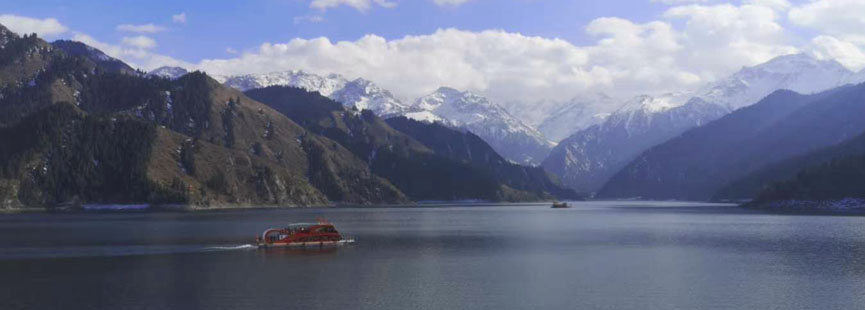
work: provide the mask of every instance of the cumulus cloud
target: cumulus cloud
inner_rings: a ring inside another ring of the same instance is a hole
[[[832,35],[847,35],[852,33],[861,34],[865,33],[865,17],[862,16],[865,11],[865,1],[857,0],[818,0],[792,8],[789,12],[789,17],[790,21],[801,26],[805,26],[819,30],[824,33]]]
[[[296,39],[286,43],[275,44],[265,43],[255,53],[247,53],[238,58],[206,60],[201,62],[198,67],[211,73],[228,75],[254,72],[261,73],[279,70],[302,69],[321,74],[336,72],[352,77],[366,77],[392,90],[402,97],[408,98],[429,92],[442,85],[447,85],[480,91],[495,89],[503,95],[524,96],[531,94],[521,93],[533,88],[532,94],[543,91],[551,92],[565,88],[569,89],[591,84],[591,75],[582,68],[586,62],[586,52],[563,40],[532,37],[500,31],[471,32],[445,28],[429,35],[411,36],[389,41],[374,35],[368,35],[356,41],[331,42],[328,38],[306,39]]]
[[[841,40],[832,36],[820,35],[811,40],[811,45],[810,50],[817,58],[824,59],[832,59],[836,60],[843,65],[854,70],[862,70],[865,66],[865,51],[855,44],[848,41]]]
[[[129,24],[122,24],[117,26],[115,30],[123,32],[144,33],[156,33],[161,32],[166,30],[166,28],[151,23],[149,24],[143,24],[139,25]]]
[[[811,40],[812,47],[817,55],[834,58],[846,66],[856,69],[862,69],[865,65],[865,19],[862,14],[865,10],[865,2],[858,0],[817,0],[790,8],[788,15],[790,21],[796,25],[816,30],[819,34]]]
[[[758,5],[768,7],[776,10],[783,11],[791,7],[793,5],[789,1],[785,0],[745,0],[744,3],[749,4]]]
[[[755,65],[777,56],[801,51],[790,43],[790,38],[778,22],[782,16],[774,7],[755,2],[739,5],[688,5],[671,7],[662,16],[661,20],[639,23],[620,18],[598,18],[585,27],[586,33],[596,39],[592,44],[579,46],[560,39],[536,37],[498,30],[475,32],[456,29],[443,29],[427,35],[408,36],[390,41],[372,34],[354,41],[333,42],[327,38],[296,39],[283,43],[264,43],[257,49],[231,59],[210,59],[199,62],[196,67],[212,73],[226,75],[300,69],[320,74],[341,73],[351,78],[360,77],[371,79],[404,99],[410,99],[429,92],[443,85],[482,92],[497,100],[565,99],[588,91],[603,91],[622,96],[690,89],[731,73],[746,65]]]
[[[712,80],[744,65],[751,65],[763,62],[780,55],[795,53],[800,50],[791,44],[791,37],[779,23],[780,15],[771,7],[753,4],[746,4],[739,6],[722,4],[712,6],[690,5],[671,8],[663,14],[666,18],[685,21],[685,27],[679,31],[679,42],[688,46],[677,58],[680,63],[688,67],[692,73],[702,76],[704,80]]]
[[[309,6],[316,9],[325,10],[344,5],[354,8],[360,11],[366,11],[370,9],[373,5],[376,5],[387,8],[395,7],[397,3],[384,0],[313,0]]]
[[[530,36],[502,30],[470,31],[455,29],[441,29],[429,34],[390,39],[370,34],[355,40],[333,41],[327,38],[299,38],[284,42],[269,42],[243,52],[227,49],[228,58],[202,60],[197,63],[188,63],[153,52],[157,42],[148,37],[128,37],[116,44],[107,44],[86,36],[85,41],[144,70],[164,65],[176,65],[220,75],[231,75],[300,69],[319,74],[340,73],[350,78],[363,77],[372,80],[406,100],[428,93],[443,85],[480,92],[500,101],[533,101],[541,99],[565,99],[588,92],[605,92],[621,97],[647,93],[690,90],[734,72],[743,66],[756,65],[777,56],[805,51],[823,59],[835,59],[851,69],[865,68],[865,38],[855,14],[838,15],[849,20],[831,21],[835,26],[824,23],[840,10],[819,0],[794,6],[786,0],[746,0],[739,4],[698,4],[672,5],[655,20],[640,23],[621,18],[609,17],[599,18],[587,24],[584,30],[593,43],[577,45],[561,39]],[[363,10],[389,2],[368,0],[317,0],[322,9],[343,5]],[[809,37],[784,29],[787,20],[800,26],[816,30],[819,34]],[[840,11],[856,11],[858,4],[853,1]]]
[[[60,23],[57,19],[51,18],[40,19],[36,18],[26,17],[7,14],[0,15],[0,24],[4,25],[12,31],[21,34],[25,34],[36,33],[38,36],[46,38],[53,38],[68,31],[67,27]]]

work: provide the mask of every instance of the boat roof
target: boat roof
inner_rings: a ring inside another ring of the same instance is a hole
[[[332,224],[326,223],[328,224],[316,223],[294,223],[288,225],[287,228],[305,228],[315,226],[329,226]]]

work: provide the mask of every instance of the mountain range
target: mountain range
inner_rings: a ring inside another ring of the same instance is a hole
[[[360,157],[366,159],[373,172],[387,179],[410,197],[420,200],[461,200],[474,199],[497,200],[525,200],[552,199],[558,196],[577,199],[576,193],[556,185],[542,169],[523,167],[506,161],[481,139],[476,136],[437,124],[422,125],[404,118],[390,118],[387,123],[369,110],[359,111],[348,110],[336,101],[302,89],[283,86],[272,86],[264,88],[247,90],[247,95],[274,108],[309,130],[339,142]],[[465,152],[452,152],[461,149]]]
[[[709,85],[694,93],[682,93],[659,96],[640,96],[630,101],[600,124],[578,132],[559,143],[542,165],[551,172],[560,176],[564,184],[581,191],[594,192],[600,189],[611,177],[646,150],[679,135],[692,128],[706,124],[734,110],[749,106],[777,89],[789,89],[806,94],[839,86],[855,80],[858,76],[832,60],[817,60],[803,53],[778,57],[766,63],[751,67],[745,67],[729,77]]]
[[[332,117],[316,117],[296,122],[281,112],[217,81],[201,72],[181,74],[179,70],[166,70],[167,77],[120,70],[113,60],[104,58],[98,49],[69,43],[49,44],[33,35],[19,36],[0,26],[0,141],[0,208],[50,208],[97,203],[147,203],[157,205],[187,205],[204,208],[235,206],[400,203],[421,200],[477,199],[482,200],[522,200],[555,199],[554,191],[575,197],[572,191],[553,186],[529,188],[523,185],[543,182],[508,179],[488,169],[478,172],[476,167],[451,157],[437,155],[430,148],[391,128],[373,114],[349,109],[332,111]],[[425,184],[436,180],[398,167],[387,169],[387,161],[375,162],[373,153],[358,152],[364,145],[376,147],[384,155],[389,150],[404,149],[410,156],[425,154],[436,159],[429,161],[413,161],[414,166],[449,167],[438,175],[464,175],[463,186],[420,192],[412,189],[411,183]],[[300,105],[332,107],[332,101],[313,93],[301,97]],[[324,133],[327,122],[338,120],[351,126]],[[546,178],[547,184],[554,184],[553,178]]]
[[[316,92],[339,102],[349,109],[368,110],[385,119],[400,116],[428,122],[441,122],[445,125],[468,130],[481,137],[508,160],[523,164],[536,165],[540,163],[552,147],[551,143],[532,127],[526,125],[506,111],[503,107],[482,96],[469,92],[443,87],[430,94],[417,99],[411,104],[405,104],[388,91],[365,79],[359,78],[350,81],[338,74],[323,76],[297,70],[259,74],[215,77],[226,85],[242,91],[271,86],[290,86]]]
[[[816,149],[844,142],[865,132],[865,83],[854,86],[847,86],[812,95],[803,95],[787,90],[779,90],[752,106],[740,109],[710,124],[691,130],[676,138],[654,147],[640,155],[612,178],[598,193],[598,197],[641,197],[654,199],[709,200],[727,185],[774,163],[805,154]],[[764,184],[757,182],[752,192],[759,190]]]
[[[513,102],[500,103],[473,92],[442,87],[407,104],[369,80],[296,71],[217,77],[176,67],[161,67],[146,74],[84,43],[62,40],[49,43],[33,35],[18,36],[0,25],[0,209],[76,207],[87,204],[144,204],[206,208],[230,206],[409,203],[413,201],[528,201],[584,198],[579,192],[590,192],[603,199],[629,198],[695,200],[752,201],[747,207],[777,211],[855,212],[865,203],[865,95],[865,73],[854,73],[834,61],[816,59],[804,54],[787,55],[747,68],[692,92],[637,96],[624,102],[601,93],[563,101],[541,100],[534,106]],[[566,137],[557,144],[549,140]]]

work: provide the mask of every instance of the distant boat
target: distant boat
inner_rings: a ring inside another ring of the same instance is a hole
[[[552,208],[571,208],[571,207],[568,203],[564,202],[555,202],[552,204]]]
[[[256,243],[259,248],[284,247],[311,247],[336,246],[349,244],[353,244],[355,240],[351,238],[346,238],[341,235],[332,224],[323,219],[319,219],[316,223],[301,223],[291,224],[284,228],[272,228],[265,231],[260,236],[256,238]]]

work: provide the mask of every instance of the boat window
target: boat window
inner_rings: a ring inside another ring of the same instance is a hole
[[[326,226],[322,227],[318,227],[320,228],[316,229],[316,232],[325,233],[336,233],[336,231],[334,227],[332,226]]]

